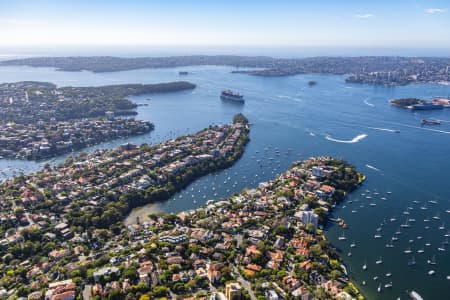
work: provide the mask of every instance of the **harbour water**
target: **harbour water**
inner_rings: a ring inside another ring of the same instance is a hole
[[[450,292],[450,281],[446,279],[450,272],[450,246],[443,244],[450,229],[450,188],[447,174],[450,169],[450,110],[413,112],[390,106],[388,99],[406,97],[426,98],[450,95],[450,87],[436,84],[384,87],[364,85],[346,84],[343,76],[319,75],[301,75],[289,77],[268,78],[229,73],[235,69],[227,67],[204,66],[173,69],[141,70],[111,73],[58,72],[48,68],[13,67],[0,67],[0,82],[30,80],[49,81],[61,86],[104,85],[126,83],[153,83],[178,80],[188,80],[198,85],[195,90],[170,94],[144,95],[130,98],[138,103],[149,105],[138,107],[138,118],[153,121],[156,129],[151,133],[126,140],[135,143],[156,143],[187,133],[192,133],[214,123],[230,122],[234,114],[241,112],[247,116],[252,124],[251,139],[242,158],[230,168],[201,178],[167,201],[135,209],[124,222],[133,223],[138,215],[143,219],[149,212],[160,211],[175,212],[198,207],[210,199],[218,199],[271,178],[287,169],[293,161],[319,155],[330,155],[347,160],[367,175],[367,180],[360,189],[353,193],[334,211],[333,218],[341,217],[351,226],[347,230],[333,224],[328,225],[327,237],[341,252],[351,277],[369,299],[407,299],[406,290],[415,290],[426,299],[439,299]],[[29,162],[1,159],[0,166],[2,178],[23,172],[27,173],[39,168],[43,162]],[[219,99],[220,91],[228,88],[245,94],[245,104],[224,102]],[[419,124],[422,118],[435,118],[443,121],[441,126],[423,127]],[[117,140],[84,150],[117,146],[125,140]],[[47,162],[54,164],[64,160],[66,155]],[[190,72],[188,76],[179,77],[179,70]],[[308,87],[309,80],[318,81],[316,86]],[[337,240],[344,230],[347,240]],[[407,266],[413,255],[417,264]],[[426,263],[435,255],[436,265]],[[435,270],[435,275],[428,275],[429,270]],[[409,227],[400,227],[408,220]],[[384,288],[391,281],[393,288]],[[381,256],[383,263],[375,264]],[[413,253],[404,253],[410,247]],[[367,262],[367,271],[361,268]],[[394,247],[386,247],[391,241]],[[392,241],[393,236],[397,236],[398,240]],[[357,246],[350,248],[352,241]]]

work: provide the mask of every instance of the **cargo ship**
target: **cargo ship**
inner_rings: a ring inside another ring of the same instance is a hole
[[[220,97],[222,100],[226,100],[238,102],[242,103],[246,100],[244,100],[244,96],[238,93],[234,92],[230,90],[225,90],[221,93]]]

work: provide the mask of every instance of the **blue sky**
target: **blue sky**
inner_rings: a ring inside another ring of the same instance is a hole
[[[155,1],[92,1],[40,1],[0,0],[0,47],[16,46],[75,45],[133,45],[156,46],[184,45],[191,46],[320,47],[403,47],[450,48],[450,1],[418,1],[410,0],[386,1],[382,0],[372,1],[330,1],[326,0],[310,1],[263,1],[231,1],[181,1],[177,0]]]

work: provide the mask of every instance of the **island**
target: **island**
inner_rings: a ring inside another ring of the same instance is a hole
[[[193,135],[185,136],[155,146],[126,144],[117,149],[81,155],[53,168],[49,166],[34,174],[19,176],[0,184],[0,235],[0,255],[2,259],[0,271],[0,296],[57,299],[75,299],[81,295],[95,299],[155,299],[167,297],[179,299],[213,297],[232,299],[266,299],[271,295],[287,299],[302,298],[362,297],[346,275],[346,270],[333,246],[326,239],[323,228],[333,207],[364,180],[364,176],[346,162],[329,157],[318,157],[296,162],[284,173],[271,180],[218,201],[208,201],[206,205],[196,209],[175,214],[162,213],[150,215],[149,220],[125,227],[121,221],[130,209],[148,202],[164,200],[197,177],[230,165],[241,156],[248,137],[249,128],[242,116],[237,116],[233,124],[211,126]]]
[[[391,105],[398,107],[403,108],[414,110],[431,110],[442,109],[445,107],[449,107],[450,99],[447,99],[438,97],[431,101],[415,98],[407,98],[393,99],[389,101]]]
[[[132,95],[173,92],[196,88],[194,84],[185,81],[155,84],[129,84],[92,87],[57,87],[53,83],[43,82],[24,81],[20,82],[0,84],[0,156],[23,159],[41,159],[55,156],[89,146],[98,143],[124,137],[146,133],[155,128],[151,122],[136,120],[128,117],[138,114],[135,109],[138,105],[125,98]],[[119,118],[124,115],[128,118]]]
[[[211,65],[232,66],[240,69],[233,71],[233,73],[243,73],[258,76],[288,76],[300,74],[326,74],[347,75],[346,82],[351,83],[362,83],[378,85],[403,85],[413,83],[437,83],[450,84],[450,57],[409,57],[387,56],[337,57],[283,58],[274,58],[266,56],[244,56],[222,55],[211,56],[203,55],[194,55],[192,56],[151,57],[141,57],[131,58],[104,56],[82,57],[36,57],[7,60],[0,62],[0,66],[11,66],[24,65],[36,67],[51,67],[63,71],[78,71],[87,70],[95,72],[110,72],[148,68],[168,68],[205,65]]]

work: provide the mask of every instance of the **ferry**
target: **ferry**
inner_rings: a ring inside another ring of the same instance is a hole
[[[421,122],[422,127],[424,125],[441,125],[441,122],[437,120],[431,119],[422,119]]]
[[[225,90],[221,92],[220,98],[223,100],[228,100],[242,103],[246,100],[244,100],[244,96],[238,93],[234,92],[230,90]]]

